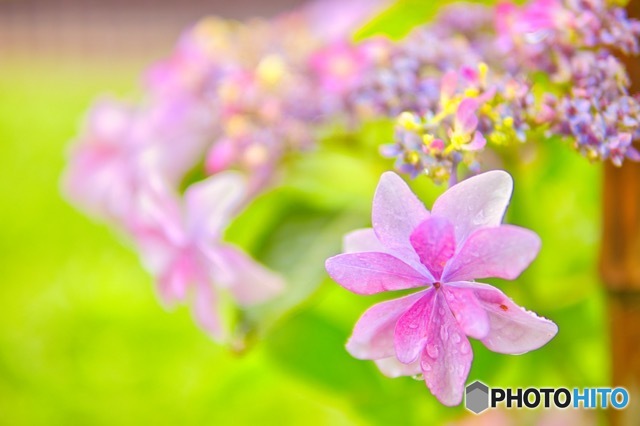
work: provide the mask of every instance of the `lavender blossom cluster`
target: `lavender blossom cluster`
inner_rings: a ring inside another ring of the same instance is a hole
[[[465,164],[473,174],[479,167],[476,154],[485,147],[524,142],[531,130],[564,137],[581,153],[591,160],[609,160],[619,166],[624,159],[639,160],[640,155],[632,144],[639,132],[638,98],[629,94],[629,81],[624,67],[617,55],[637,55],[640,22],[627,17],[625,10],[601,0],[534,0],[523,6],[503,3],[494,8],[455,4],[447,8],[430,24],[417,29],[401,42],[387,45],[387,51],[379,56],[380,60],[367,70],[352,97],[352,108],[357,114],[398,117],[395,143],[382,147],[382,155],[396,159],[396,169],[413,177],[423,173],[437,181],[455,181],[459,164]],[[468,129],[461,125],[461,115],[475,115]]]

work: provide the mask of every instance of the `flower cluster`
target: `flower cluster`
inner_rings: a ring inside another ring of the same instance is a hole
[[[304,8],[268,21],[258,20],[237,24],[214,18],[206,18],[184,33],[171,56],[150,68],[145,77],[146,97],[140,105],[132,105],[108,99],[98,102],[90,112],[83,132],[73,148],[64,181],[65,192],[72,202],[93,216],[107,222],[128,235],[135,245],[144,264],[154,276],[161,299],[168,307],[184,301],[191,305],[197,322],[217,341],[230,343],[237,337],[232,334],[233,324],[225,320],[222,307],[227,301],[241,309],[267,301],[280,293],[285,287],[282,277],[259,264],[239,248],[224,242],[224,229],[256,194],[272,181],[277,165],[288,152],[308,149],[314,141],[314,127],[344,108],[343,97],[353,83],[344,83],[341,76],[363,63],[361,57],[345,57],[339,46],[346,46],[349,31],[370,12],[371,1],[353,1],[346,10],[339,1],[313,3]]]
[[[398,116],[395,143],[382,147],[382,154],[387,157],[396,158],[396,169],[415,177],[423,172],[437,182],[449,180],[455,184],[456,170],[459,164],[465,164],[470,170],[478,172],[479,168],[475,154],[484,148],[488,140],[495,145],[503,145],[515,140],[524,142],[528,127],[527,116],[534,107],[534,100],[528,84],[514,79],[503,79],[495,80],[489,77],[487,64],[480,63],[477,69],[465,67],[459,72],[450,71],[443,76],[439,88],[439,99],[436,106],[422,115],[405,111]]]
[[[638,161],[640,154],[630,143],[639,135],[640,106],[636,98],[629,96],[628,89],[629,83],[625,68],[615,53],[627,55],[637,55],[639,51],[640,22],[628,18],[623,8],[611,6],[603,0],[539,0],[521,8],[509,5],[503,5],[497,9],[498,34],[503,48],[513,60],[512,68],[520,68],[519,72],[532,73],[542,71],[550,76],[552,84],[541,100],[542,107],[537,122],[550,125],[550,133],[566,136],[572,141],[576,149],[591,160],[610,160],[618,166],[626,158]]]
[[[466,164],[474,173],[478,168],[476,153],[487,144],[500,145],[525,140],[529,129],[546,129],[546,134],[564,135],[579,151],[592,160],[609,160],[618,165],[626,158],[637,160],[640,156],[630,142],[638,136],[640,119],[638,100],[627,93],[629,84],[624,67],[613,52],[631,55],[638,53],[639,22],[628,18],[622,8],[612,6],[601,0],[534,0],[523,6],[503,3],[493,9],[481,6],[465,7],[454,5],[447,8],[430,24],[416,30],[397,44],[387,43],[386,50],[365,74],[351,98],[356,115],[398,116],[395,143],[382,149],[383,155],[396,159],[396,169],[413,177],[423,173],[437,181],[455,180],[458,164]],[[453,73],[458,75],[457,96],[452,96]],[[468,115],[470,128],[461,127],[460,115]],[[485,76],[487,68],[491,71],[489,82]],[[549,77],[545,80],[539,79],[543,73]],[[465,106],[458,115],[459,104]],[[459,130],[454,129],[457,120]]]

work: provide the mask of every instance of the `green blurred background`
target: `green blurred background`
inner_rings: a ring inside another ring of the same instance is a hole
[[[139,75],[148,61],[169,52],[170,44],[164,45],[164,53],[126,51],[122,58],[89,51],[88,57],[55,51],[22,52],[16,47],[0,58],[0,277],[0,425],[276,424],[280,425],[441,424],[463,422],[468,417],[464,409],[442,407],[419,380],[383,378],[372,363],[350,358],[343,346],[357,318],[368,306],[385,297],[364,297],[350,294],[326,278],[322,266],[325,257],[339,251],[342,233],[368,224],[371,197],[380,173],[392,164],[377,157],[376,145],[389,139],[388,124],[369,125],[358,139],[329,137],[315,155],[297,159],[287,167],[285,185],[257,200],[229,231],[228,237],[289,277],[292,291],[309,299],[269,325],[252,348],[240,356],[218,346],[196,328],[186,307],[168,313],[158,304],[151,279],[143,270],[125,239],[73,209],[60,195],[59,180],[69,143],[77,132],[84,113],[98,94],[111,93],[136,99]],[[506,168],[515,176],[515,195],[506,221],[536,230],[543,240],[543,250],[530,269],[516,282],[494,282],[518,303],[556,321],[561,331],[551,343],[535,352],[519,356],[499,355],[474,343],[475,360],[468,381],[479,379],[492,386],[599,386],[609,382],[603,296],[596,270],[600,230],[600,166],[590,164],[561,143],[550,141],[517,152],[522,161],[508,161],[514,153],[503,153]],[[404,0],[366,28],[364,34],[384,31],[398,36],[430,16],[437,6]],[[499,421],[550,425],[537,412],[509,413]],[[429,207],[442,189],[419,179],[411,184]],[[562,420],[564,425],[598,422],[598,418]]]

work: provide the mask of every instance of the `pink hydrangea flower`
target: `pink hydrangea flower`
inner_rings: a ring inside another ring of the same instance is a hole
[[[374,360],[383,373],[392,377],[423,374],[428,388],[445,405],[460,404],[473,356],[468,337],[479,339],[492,351],[508,354],[521,354],[544,346],[557,332],[557,325],[521,308],[496,288],[473,280],[494,277],[513,280],[535,259],[540,247],[540,240],[534,232],[516,226],[500,224],[512,193],[512,179],[505,171],[492,171],[471,178],[452,187],[435,201],[431,214],[398,175],[391,172],[383,174],[374,197],[372,216],[373,229],[357,230],[345,236],[345,253],[326,260],[326,269],[334,280],[352,292],[365,295],[394,290],[421,289],[416,293],[377,304],[365,312],[356,325],[346,348],[355,358]]]
[[[354,89],[370,64],[371,60],[367,55],[366,48],[361,48],[346,41],[341,40],[320,49],[311,56],[310,61],[310,66],[312,70],[319,78],[319,83],[323,91],[328,92],[333,95],[343,96]]]
[[[235,172],[223,172],[190,186],[185,193],[183,202],[160,184],[151,187],[138,202],[137,223],[133,232],[144,263],[157,280],[160,297],[166,305],[172,305],[191,297],[195,318],[199,325],[215,339],[222,342],[228,337],[228,327],[223,320],[221,306],[224,299],[222,292],[228,294],[233,302],[244,307],[251,306],[265,302],[279,294],[284,288],[283,278],[254,260],[238,247],[222,241],[222,234],[234,215],[244,206],[248,193],[246,178]]]
[[[66,195],[78,206],[93,216],[105,220],[121,223],[127,214],[140,182],[140,177],[149,167],[142,161],[144,146],[140,143],[136,123],[135,110],[130,106],[108,99],[96,103],[88,115],[85,130],[72,150],[72,154],[65,175],[63,184]]]

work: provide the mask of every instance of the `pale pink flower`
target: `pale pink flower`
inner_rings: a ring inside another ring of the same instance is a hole
[[[136,226],[132,229],[144,263],[157,280],[159,293],[164,303],[170,306],[191,296],[195,319],[216,341],[225,341],[229,331],[220,310],[224,292],[239,306],[251,306],[265,302],[279,294],[285,288],[282,277],[258,263],[237,246],[222,241],[222,233],[233,217],[245,204],[248,192],[245,178],[237,172],[224,172],[192,185],[185,192],[183,202],[160,184],[145,193],[138,205]]]
[[[365,312],[356,325],[346,348],[355,358],[375,360],[382,372],[391,377],[422,374],[430,390],[444,405],[460,404],[473,356],[468,337],[481,340],[489,350],[509,354],[521,354],[538,348],[547,343],[558,331],[555,324],[521,308],[496,288],[472,280],[493,277],[515,280],[539,252],[540,240],[534,232],[516,226],[500,225],[512,191],[512,178],[504,171],[492,171],[473,177],[452,187],[436,200],[430,214],[400,177],[391,172],[383,173],[374,198],[372,216],[373,229],[356,230],[345,237],[345,253],[326,260],[326,267],[330,276],[341,285],[354,293],[367,295],[387,291],[423,288],[418,292],[375,305]]]
[[[127,228],[135,215],[135,207],[153,179],[159,179],[171,187],[177,187],[187,171],[194,167],[198,158],[202,156],[207,140],[204,136],[208,123],[201,110],[197,110],[194,106],[179,102],[156,104],[145,109],[132,107],[126,104],[109,99],[95,103],[88,115],[83,133],[73,147],[63,181],[64,191],[73,203],[96,218]]]
[[[321,89],[326,92],[332,95],[343,96],[353,90],[362,78],[364,73],[370,65],[371,61],[365,49],[343,40],[340,40],[320,49],[311,56],[310,61],[311,70],[318,76]]]
[[[140,174],[143,173],[140,153],[142,149],[141,144],[136,134],[135,110],[127,105],[110,100],[102,100],[94,105],[88,116],[84,131],[72,150],[63,183],[65,192],[72,202],[93,216],[105,220],[119,222],[127,215],[131,204],[137,190]]]

